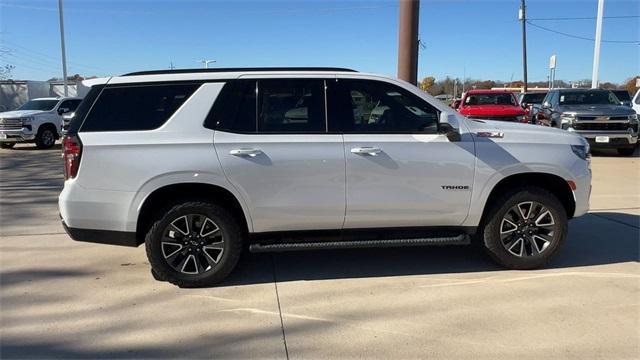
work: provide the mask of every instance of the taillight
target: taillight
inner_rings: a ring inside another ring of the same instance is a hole
[[[79,139],[75,136],[66,135],[63,139],[62,146],[63,146],[64,176],[65,180],[75,178],[77,174],[79,168],[80,160],[82,149],[82,145]]]

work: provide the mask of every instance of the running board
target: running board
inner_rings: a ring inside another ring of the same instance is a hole
[[[405,239],[375,240],[349,241],[317,242],[276,243],[274,244],[253,244],[248,248],[252,252],[278,252],[291,251],[312,250],[335,249],[371,248],[392,247],[401,247],[424,246],[437,245],[441,246],[448,245],[466,245],[470,244],[470,237],[466,234],[462,234],[452,237],[423,238]]]

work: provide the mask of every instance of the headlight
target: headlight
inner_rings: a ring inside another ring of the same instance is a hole
[[[638,115],[636,114],[631,114],[633,115],[629,115],[628,118],[630,120],[633,122],[637,122],[638,120]]]
[[[576,114],[574,113],[562,113],[560,117],[562,123],[569,123],[569,124],[576,120]]]
[[[590,160],[590,152],[589,154],[590,149],[588,144],[584,144],[586,145],[571,145],[571,148],[574,153],[575,154],[580,158],[584,160]]]
[[[33,122],[33,117],[23,117],[22,119],[21,117],[22,125],[31,125],[32,120]]]

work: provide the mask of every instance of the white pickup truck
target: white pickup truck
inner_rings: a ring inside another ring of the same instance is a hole
[[[43,149],[52,147],[62,134],[62,114],[73,112],[78,106],[82,99],[73,97],[67,97],[65,98],[43,98],[33,99],[24,104],[16,110],[4,112],[0,113],[0,146],[3,148],[12,148],[17,142],[34,142],[38,148]]]

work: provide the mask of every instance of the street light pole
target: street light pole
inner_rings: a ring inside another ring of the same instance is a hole
[[[592,83],[591,88],[598,88],[599,84],[598,78],[599,72],[600,51],[601,43],[602,26],[603,18],[603,14],[604,0],[598,0],[598,7],[596,25],[596,29],[594,51],[594,55],[592,75]]]
[[[521,21],[522,27],[522,34],[523,68],[523,92],[527,92],[528,88],[527,87],[528,78],[527,80],[527,61],[526,38],[526,11],[525,0],[521,0],[521,4],[519,13],[519,17]]]
[[[204,59],[199,62],[203,63],[205,69],[209,69],[208,68],[209,63],[214,63],[217,61],[215,60],[206,60]]]
[[[65,48],[64,29],[63,9],[62,0],[58,0],[59,22],[61,42],[62,61],[63,79],[64,93],[65,97],[68,96],[67,70],[66,63],[66,52]]]

